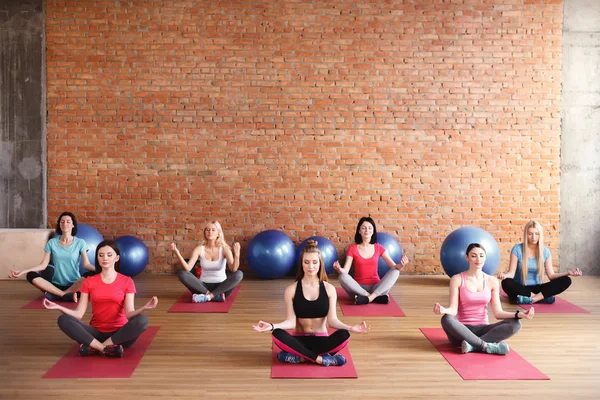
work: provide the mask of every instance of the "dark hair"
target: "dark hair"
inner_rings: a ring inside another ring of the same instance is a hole
[[[480,248],[481,249],[486,253],[486,251],[484,247],[481,244],[477,243],[471,243],[467,248],[465,255],[468,256],[468,255],[472,249],[476,248]]]
[[[62,230],[60,227],[60,223],[61,219],[65,216],[69,216],[72,220],[73,224],[73,226],[71,234],[74,236],[77,234],[77,221],[75,215],[70,212],[63,212],[59,217],[57,221],[56,229],[55,230],[57,235],[62,235]]]
[[[119,257],[120,253],[118,246],[116,242],[112,240],[105,240],[100,242],[96,248],[95,261],[95,273],[99,273],[103,270],[98,260],[98,253],[101,248],[108,246],[112,248]],[[115,263],[114,268],[116,272],[120,272],[120,257]]]
[[[365,222],[369,222],[373,227],[373,235],[372,235],[370,243],[372,244],[376,243],[377,239],[377,232],[376,225],[373,219],[369,216],[370,217],[362,217],[359,221],[357,225],[357,226],[354,239],[356,244],[361,244],[362,242],[362,238],[360,234],[360,229],[361,225]]]
[[[300,281],[304,276],[303,263],[304,255],[307,253],[317,253],[319,260],[319,268],[318,275],[319,281],[327,281],[327,275],[325,269],[324,261],[322,257],[321,252],[318,246],[318,242],[315,240],[308,240],[300,255],[298,269],[297,267],[296,281]]]

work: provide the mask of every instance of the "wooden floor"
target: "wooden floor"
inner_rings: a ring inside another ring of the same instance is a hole
[[[284,317],[282,298],[284,288],[291,280],[262,281],[245,279],[234,306],[229,314],[182,314],[166,312],[184,291],[175,277],[142,276],[135,279],[138,292],[136,303],[140,305],[153,295],[159,296],[159,307],[148,313],[151,326],[160,326],[159,332],[131,379],[41,379],[42,375],[74,344],[56,327],[57,312],[46,310],[20,310],[21,306],[40,294],[26,282],[0,281],[0,399],[66,399],[152,398],[287,399],[331,398],[346,399],[427,398],[491,399],[512,396],[528,399],[600,398],[600,277],[578,277],[563,297],[589,310],[591,314],[563,315],[540,314],[532,321],[526,321],[520,333],[509,340],[510,346],[549,377],[550,381],[464,381],[442,357],[419,331],[419,327],[439,327],[439,317],[431,313],[434,301],[446,302],[448,278],[441,276],[402,276],[392,293],[408,317],[402,318],[371,318],[372,331],[366,335],[353,335],[349,346],[359,379],[317,380],[292,380],[270,379],[270,335],[255,333],[250,326],[258,320],[281,321]],[[359,322],[360,318],[344,318],[338,310],[341,319],[350,325]],[[516,306],[506,304],[505,309],[514,310]],[[338,287],[337,277],[331,282]]]

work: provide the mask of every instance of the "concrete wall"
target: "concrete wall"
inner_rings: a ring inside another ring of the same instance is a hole
[[[4,229],[0,228],[0,252],[3,256],[0,265],[0,280],[7,280],[11,270],[22,270],[30,268],[40,263],[44,256],[44,247],[53,234],[55,229]],[[24,275],[18,279],[26,279]]]
[[[0,3],[0,228],[37,228],[46,226],[46,148],[44,51],[45,51],[43,1],[5,0]]]
[[[564,5],[563,42],[563,87],[562,114],[561,207],[560,248],[561,270],[578,267],[590,275],[600,275],[600,194],[600,0],[565,0]]]

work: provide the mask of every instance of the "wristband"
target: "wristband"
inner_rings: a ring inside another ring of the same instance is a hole
[[[271,325],[271,330],[269,331],[273,331],[274,329],[274,325],[272,323],[268,323]]]
[[[521,311],[517,310],[515,313],[515,317],[514,318],[518,320],[522,318],[519,318],[518,313]]]

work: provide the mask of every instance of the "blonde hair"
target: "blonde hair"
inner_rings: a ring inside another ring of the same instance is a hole
[[[204,226],[203,233],[203,238],[201,244],[203,246],[207,244],[205,229],[210,225],[213,225],[217,228],[218,236],[216,240],[216,245],[219,247],[229,247],[225,240],[223,232],[221,225],[217,220],[209,222]]]
[[[296,276],[296,281],[300,281],[304,276],[304,271],[302,266],[305,253],[317,253],[319,261],[319,268],[318,275],[319,281],[327,281],[327,275],[325,269],[324,261],[322,257],[320,249],[318,247],[318,242],[315,240],[308,240],[300,255],[299,259],[299,263]]]
[[[544,248],[543,231],[541,224],[534,220],[530,220],[524,227],[523,242],[523,253],[521,266],[522,270],[521,272],[522,280],[524,283],[527,281],[528,271],[528,258],[527,254],[528,238],[528,231],[530,228],[534,228],[538,230],[539,234],[539,239],[537,244],[537,248],[536,252],[538,275],[540,282],[541,282],[543,278],[544,262],[545,262],[543,252]]]

